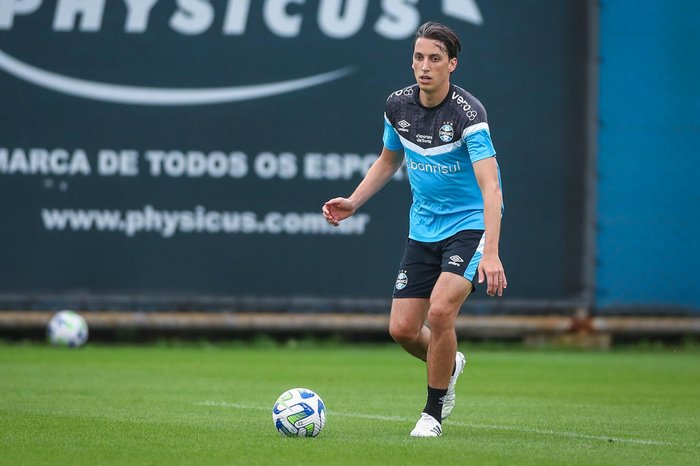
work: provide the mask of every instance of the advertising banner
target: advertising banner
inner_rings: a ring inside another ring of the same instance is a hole
[[[17,309],[76,303],[93,308],[272,308],[305,299],[321,311],[390,297],[405,242],[411,195],[404,168],[358,213],[337,229],[326,224],[319,212],[324,201],[351,193],[381,151],[384,104],[389,94],[414,82],[411,69],[412,35],[423,21],[434,20],[453,26],[464,44],[452,81],[476,95],[486,107],[503,177],[505,205],[501,252],[510,284],[505,302],[576,299],[581,293],[581,236],[583,192],[586,16],[582,2],[450,0],[107,0],[0,0],[0,259],[0,307]]]

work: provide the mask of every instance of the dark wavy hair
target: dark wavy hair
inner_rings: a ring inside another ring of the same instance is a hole
[[[444,50],[450,59],[456,58],[462,47],[459,38],[453,30],[447,26],[436,22],[429,21],[420,26],[415,34],[414,43],[420,38],[424,38],[439,41],[444,45]]]

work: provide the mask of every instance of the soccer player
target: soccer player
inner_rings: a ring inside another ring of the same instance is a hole
[[[466,357],[457,350],[455,323],[459,309],[478,283],[486,282],[486,293],[491,296],[502,296],[507,283],[498,248],[503,204],[499,170],[484,108],[473,95],[450,82],[450,75],[456,68],[461,44],[454,31],[442,24],[427,21],[415,34],[412,67],[417,83],[392,93],[386,103],[382,153],[349,198],[337,197],[325,203],[321,211],[328,222],[335,225],[352,215],[384,186],[405,161],[413,196],[410,217],[409,237],[394,289],[390,320],[390,334],[408,353],[426,362],[428,390],[425,408],[410,435],[416,437],[436,437],[442,434],[442,420],[450,415],[455,405],[455,385],[466,364]]]

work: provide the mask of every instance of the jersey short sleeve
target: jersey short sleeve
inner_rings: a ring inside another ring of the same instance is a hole
[[[470,159],[472,163],[482,160],[486,158],[493,157],[496,153],[490,135],[488,124],[484,123],[483,123],[466,128],[463,140],[467,147]]]
[[[496,152],[491,139],[489,126],[487,120],[486,112],[484,108],[478,100],[473,103],[475,119],[463,130],[462,137],[462,141],[466,146],[472,163],[491,157],[495,156]]]
[[[383,143],[386,148],[393,151],[397,151],[402,150],[403,146],[398,135],[396,131],[388,119],[385,113],[384,120],[384,124]]]

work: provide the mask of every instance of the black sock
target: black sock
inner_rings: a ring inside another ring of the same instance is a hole
[[[447,393],[447,389],[438,389],[428,386],[428,393],[427,402],[423,411],[425,413],[430,415],[436,419],[440,424],[442,419],[441,417],[442,409],[443,404],[442,399]]]

